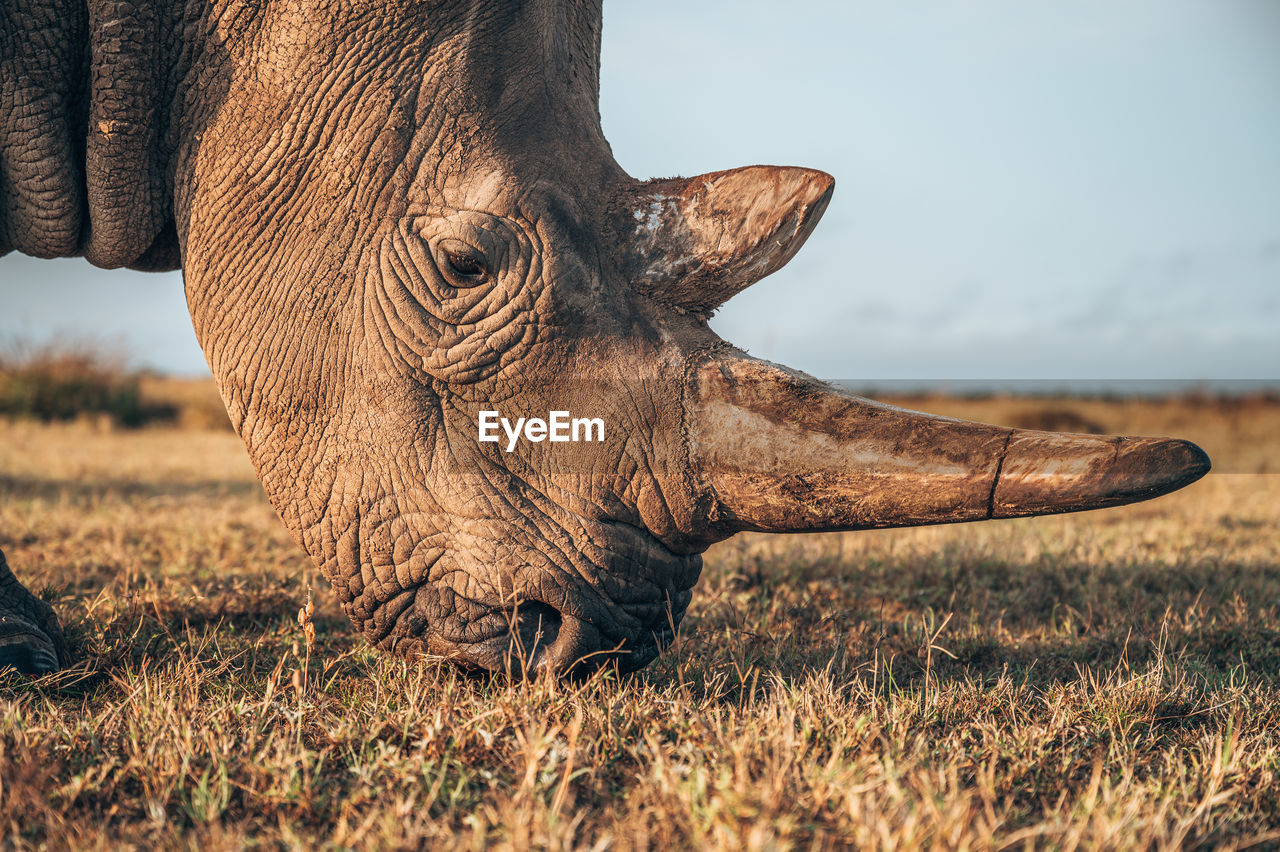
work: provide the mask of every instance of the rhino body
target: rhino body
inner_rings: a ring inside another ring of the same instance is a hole
[[[182,270],[195,329],[230,415],[283,522],[329,580],[353,623],[380,649],[441,655],[475,668],[579,672],[607,662],[629,670],[647,664],[671,638],[686,608],[707,546],[740,531],[849,530],[1032,515],[1108,506],[1159,495],[1204,475],[1209,460],[1186,441],[1036,433],[933,417],[846,395],[802,374],[748,356],[714,335],[706,320],[719,304],[787,262],[812,231],[834,191],[831,176],[810,169],[756,166],[687,178],[638,181],[619,168],[601,131],[598,104],[601,0],[303,0],[287,3],[0,0],[0,252],[83,257],[97,266]],[[26,591],[0,559],[0,660],[32,672],[68,663],[54,613]],[[550,420],[510,441],[480,440],[491,412],[546,420],[558,411],[601,422],[600,441],[546,439]]]

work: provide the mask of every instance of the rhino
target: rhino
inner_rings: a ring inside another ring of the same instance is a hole
[[[42,257],[80,256],[98,267],[182,271],[193,325],[229,415],[282,522],[328,580],[352,623],[378,650],[443,657],[473,669],[577,675],[608,665],[627,672],[646,666],[671,641],[690,602],[706,547],[740,532],[844,531],[1020,517],[1114,506],[1167,493],[1204,476],[1210,461],[1196,445],[1176,439],[1056,434],[959,421],[878,404],[732,347],[707,326],[716,307],[789,261],[813,230],[833,196],[834,178],[816,169],[759,165],[685,178],[635,180],[615,162],[599,121],[601,0],[167,0],[4,0],[0,17],[0,248]],[[22,586],[0,557],[0,662],[26,672],[50,672],[70,662],[54,611]]]

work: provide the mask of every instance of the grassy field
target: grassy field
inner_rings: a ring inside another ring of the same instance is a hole
[[[0,829],[9,847],[389,848],[802,849],[847,846],[908,849],[1277,847],[1280,843],[1280,402],[1134,402],[931,399],[913,406],[1024,426],[1064,421],[1120,433],[1181,435],[1202,443],[1221,470],[1183,492],[1146,504],[1076,516],[832,536],[740,537],[712,549],[678,644],[645,672],[622,680],[607,673],[582,684],[469,678],[447,665],[378,658],[356,640],[324,584],[290,541],[263,497],[236,437],[227,431],[163,428],[119,432],[93,424],[0,424],[0,543],[19,577],[55,600],[79,661],[73,670],[38,681],[0,674]],[[309,648],[296,614],[315,585],[315,645]]]

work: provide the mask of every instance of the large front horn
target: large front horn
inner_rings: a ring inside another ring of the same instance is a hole
[[[691,372],[686,398],[687,428],[694,465],[711,498],[710,532],[719,536],[742,530],[781,532],[880,528],[1038,515],[1107,507],[1155,497],[1191,483],[1209,471],[1210,460],[1198,446],[1182,440],[1061,434],[1006,428],[908,411],[839,392],[805,375],[736,354],[711,355]]]
[[[912,412],[842,393],[807,376],[735,353],[714,349],[687,375],[685,432],[696,473],[710,499],[708,530],[714,538],[741,530],[773,531],[846,530],[1018,517],[1100,508],[1151,498],[1189,484],[1208,472],[1211,462],[1200,448],[1183,440],[1058,434],[1006,428]],[[631,229],[631,278],[638,288],[670,307],[705,316],[734,294],[784,265],[808,238],[831,197],[834,180],[823,172],[798,168],[755,166],[696,177],[652,181],[631,191],[623,227]]]
[[[834,179],[824,172],[794,167],[753,166],[691,177],[648,181],[627,194],[621,229],[630,231],[621,242],[630,247],[629,274],[636,287],[663,304],[704,317],[733,295],[780,268],[799,250],[824,212],[834,189]]]

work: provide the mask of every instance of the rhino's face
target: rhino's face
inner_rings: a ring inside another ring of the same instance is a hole
[[[365,271],[359,331],[367,347],[350,369],[362,399],[356,415],[371,443],[341,462],[363,484],[339,514],[352,519],[348,538],[337,537],[335,585],[350,598],[349,610],[376,643],[417,645],[484,667],[501,667],[514,660],[566,669],[576,661],[617,651],[626,667],[648,663],[683,615],[706,541],[695,536],[698,496],[688,469],[681,404],[689,358],[714,340],[703,325],[662,308],[633,288],[607,212],[617,189],[603,183],[579,202],[565,192],[566,179],[488,179],[440,191],[441,201],[411,211],[385,232]],[[516,430],[521,419],[549,422],[545,430]]]
[[[732,530],[712,528],[716,502],[693,457],[689,399],[697,369],[731,350],[707,328],[702,314],[719,301],[714,287],[737,287],[734,276],[762,274],[796,250],[826,207],[833,181],[818,171],[766,168],[642,185],[617,172],[584,174],[574,161],[551,162],[540,150],[482,156],[454,182],[422,189],[423,202],[389,225],[364,265],[359,335],[368,347],[349,369],[362,400],[346,432],[371,436],[370,445],[338,462],[363,484],[355,501],[337,512],[353,520],[349,538],[337,537],[335,584],[351,598],[349,609],[375,642],[424,647],[486,668],[507,665],[515,650],[521,662],[567,669],[579,661],[614,658],[626,669],[648,663],[682,619],[707,544]],[[711,274],[694,299],[681,304],[676,290]],[[516,431],[522,419],[547,423]]]
[[[563,671],[613,658],[627,669],[649,661],[684,614],[706,545],[740,530],[850,529],[1066,511],[1151,496],[1202,474],[1203,455],[1182,443],[1053,436],[932,418],[845,396],[801,375],[749,358],[720,341],[705,324],[711,309],[792,257],[831,198],[831,178],[812,170],[759,167],[641,184],[617,168],[603,139],[596,110],[599,5],[589,2],[532,2],[485,5],[442,3],[415,8],[276,12],[227,36],[232,69],[225,94],[180,162],[179,219],[192,315],[231,414],[285,523],[330,579],[353,620],[379,646],[430,651],[485,668],[547,666]],[[552,421],[513,437],[496,418]]]

